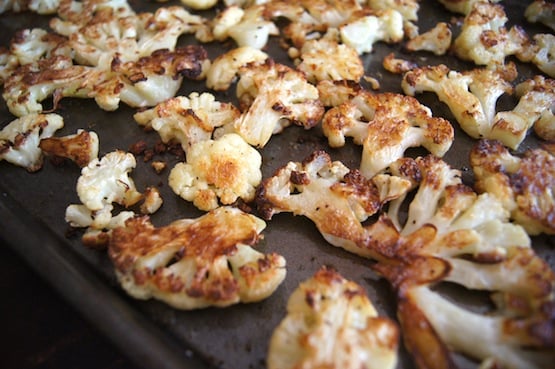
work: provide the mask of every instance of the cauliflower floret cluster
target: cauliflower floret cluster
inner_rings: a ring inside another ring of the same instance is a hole
[[[225,307],[233,304],[259,301],[271,295],[284,279],[286,274],[284,257],[274,253],[263,254],[252,247],[261,238],[260,233],[267,225],[261,219],[232,207],[220,207],[198,218],[192,219],[180,219],[160,228],[155,228],[146,217],[138,217],[127,220],[124,227],[120,227],[114,230],[109,244],[108,253],[116,269],[116,274],[124,290],[132,296],[141,299],[155,298],[179,309],[197,309],[210,306]]]
[[[172,170],[169,177],[169,184],[173,191],[185,200],[192,201],[195,206],[202,210],[211,210],[217,208],[219,204],[230,205],[240,199],[246,202],[253,200],[256,186],[260,183],[262,175],[261,171],[262,159],[257,150],[244,141],[242,137],[236,134],[230,133],[223,136],[216,140],[204,140],[191,145],[187,152],[187,161],[183,163],[178,163]]]
[[[410,147],[423,146],[437,156],[443,156],[449,149],[454,139],[454,129],[448,121],[439,117],[433,117],[430,109],[423,105],[414,98],[405,95],[389,93],[375,94],[364,91],[352,99],[327,111],[323,119],[322,127],[331,147],[342,147],[345,143],[345,136],[353,137],[353,143],[363,146],[362,158],[360,166],[361,173],[369,179],[385,169],[391,164],[403,157],[406,150]]]
[[[527,150],[522,157],[514,156],[498,141],[481,140],[473,147],[470,157],[470,162],[476,178],[476,189],[482,192],[487,192],[498,198],[510,213],[513,220],[524,227],[529,234],[534,235],[541,233],[555,234],[555,157],[543,149]]]
[[[14,120],[4,127],[0,132],[0,160],[5,160],[11,163],[25,168],[30,172],[35,172],[42,168],[44,156],[40,146],[41,140],[51,137],[58,130],[64,126],[63,118],[59,115],[55,114],[30,114]]]
[[[246,107],[246,110],[233,126],[234,131],[240,135],[251,145],[258,147],[264,147],[273,134],[279,133],[292,123],[308,129],[318,124],[324,113],[324,108],[318,97],[318,91],[316,87],[308,82],[304,74],[283,64],[277,63],[268,58],[265,63],[248,64],[240,69],[236,93],[242,107]]]
[[[504,27],[508,19],[502,6],[500,5],[479,1],[474,4],[470,13],[466,16],[460,33],[453,43],[453,49],[456,55],[462,59],[473,61],[476,65],[483,65],[494,68],[504,65],[506,56],[517,55],[525,51],[526,46],[529,42],[528,37],[522,28],[515,26],[508,30]]]
[[[399,336],[397,325],[389,319],[380,317],[362,286],[341,276],[338,272],[330,268],[322,267],[310,278],[302,282],[291,295],[287,304],[287,314],[273,332],[268,353],[267,364],[269,369],[290,369],[304,367],[330,367],[348,369],[366,368],[371,369],[394,369],[397,363],[397,348]]]

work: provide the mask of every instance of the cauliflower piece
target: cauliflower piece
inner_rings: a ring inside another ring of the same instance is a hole
[[[188,97],[178,96],[167,100],[158,104],[153,108],[135,113],[134,118],[137,123],[148,128],[151,128],[158,132],[163,142],[168,143],[175,141],[179,142],[184,151],[188,153],[191,147],[196,143],[210,139],[216,127],[233,123],[240,115],[239,110],[230,103],[216,101],[215,96],[209,93],[201,93],[193,92]]]
[[[555,3],[544,1],[546,0],[535,0],[527,6],[524,14],[527,20],[532,23],[541,23],[549,27],[555,31]]]
[[[418,67],[416,63],[403,59],[397,58],[395,57],[394,53],[390,53],[383,58],[382,65],[384,69],[392,73],[397,74],[403,74],[409,71]]]
[[[28,7],[29,7],[29,10],[33,11],[39,14],[45,14],[47,15],[56,13],[60,4],[60,0],[30,0]]]
[[[412,97],[399,94],[390,93],[374,94],[364,91],[359,94],[351,100],[327,111],[322,122],[323,131],[331,147],[342,147],[345,143],[345,136],[353,137],[353,143],[363,145],[362,158],[360,166],[361,173],[369,179],[385,169],[391,164],[401,158],[409,147],[422,146],[437,156],[443,156],[450,148],[454,139],[454,129],[448,121],[439,117],[433,117],[430,109]]]
[[[308,81],[315,84],[323,80],[350,80],[358,82],[364,74],[364,66],[356,50],[344,44],[339,44],[335,41],[324,39],[306,41],[301,50],[300,63],[296,68],[305,74]]]
[[[496,112],[497,99],[504,93],[511,93],[513,89],[511,85],[500,72],[486,69],[476,69],[461,73],[451,70],[443,64],[438,66],[418,68],[405,73],[402,83],[403,91],[408,95],[413,96],[417,93],[428,91],[435,92],[439,99],[447,105],[461,127],[467,134],[476,139],[485,138],[495,138],[500,140],[509,147],[516,148],[524,138],[526,131],[530,126],[514,122],[507,123],[501,119],[502,114]]]
[[[506,57],[510,55],[516,55],[525,51],[526,45],[530,42],[526,33],[520,26],[514,26],[508,31],[504,26],[508,19],[501,5],[494,4],[487,2],[476,2],[473,6],[471,11],[465,18],[460,33],[453,43],[452,49],[459,58],[472,61],[478,65],[484,65],[492,68],[496,68],[504,65]]]
[[[526,62],[530,62],[537,66],[540,70],[551,77],[555,78],[555,35],[549,34],[537,34],[533,36],[533,40],[525,51],[518,55],[519,60]]]
[[[443,5],[444,5],[447,10],[457,13],[466,15],[470,13],[474,7],[475,3],[484,2],[484,0],[437,0]],[[502,0],[489,0],[486,2],[492,3],[496,3]]]
[[[263,148],[273,134],[279,133],[292,123],[302,126],[307,129],[311,128],[319,122],[324,112],[324,107],[318,99],[318,89],[308,82],[303,73],[282,64],[276,63],[268,58],[264,64],[250,64],[240,69],[236,93],[242,107],[248,106],[248,110],[233,124],[234,131],[239,134],[251,145]]]
[[[0,132],[0,160],[5,160],[15,165],[26,168],[30,172],[35,172],[42,168],[43,162],[43,153],[39,145],[41,140],[52,136],[56,131],[64,126],[63,118],[56,114],[30,114],[14,120],[4,127]]]
[[[530,239],[522,227],[509,222],[509,213],[493,195],[485,193],[479,195],[462,183],[460,171],[451,168],[439,158],[430,155],[416,160],[419,173],[418,188],[408,205],[408,214],[401,219],[399,209],[408,197],[391,200],[387,216],[381,217],[375,225],[368,229],[370,239],[382,257],[373,268],[388,279],[397,290],[398,298],[397,314],[405,335],[406,346],[422,367],[450,367],[453,362],[449,354],[454,351],[507,368],[547,368],[553,360],[552,304],[555,275],[548,264],[533,252]],[[490,291],[495,305],[487,315],[476,313],[441,296],[441,292],[431,287],[444,281],[460,285],[469,290]]]
[[[502,142],[507,146],[511,148],[516,149],[524,139],[529,129],[538,121],[542,120],[542,124],[553,127],[554,123],[552,116],[549,112],[554,108],[555,94],[555,80],[538,75],[517,85],[515,89],[516,95],[520,98],[517,106],[512,110],[497,113],[494,118],[494,124],[492,128],[491,133],[487,138],[496,139]]]
[[[102,210],[106,206],[115,202],[126,207],[133,205],[139,201],[142,197],[141,193],[137,191],[133,180],[129,175],[132,170],[136,165],[135,157],[132,154],[121,151],[114,151],[107,154],[100,159],[96,159],[90,162],[86,167],[82,168],[81,175],[77,182],[77,192],[80,200],[86,207],[92,211]]]
[[[268,58],[268,54],[258,49],[248,46],[238,47],[216,57],[213,61],[207,73],[206,80],[206,84],[208,88],[218,91],[223,91],[228,90],[231,85],[234,81],[241,67],[245,66],[250,63],[258,63],[263,62]]]
[[[216,23],[220,26],[218,30],[218,39],[223,40],[229,37],[234,40],[238,47],[247,46],[258,49],[265,47],[270,36],[274,35],[279,35],[279,31],[277,27],[273,22],[266,20],[263,16],[264,6],[260,5],[254,5],[242,10],[243,14],[238,22],[232,23],[235,19],[235,15],[227,18],[225,23]]]
[[[535,132],[541,139],[552,142],[555,142],[555,116],[554,112],[555,108],[555,105],[552,105],[551,108],[545,109],[541,114],[540,119],[535,122],[533,127]]]
[[[374,369],[396,368],[399,331],[394,321],[379,316],[363,288],[355,282],[347,280],[336,271],[330,268],[322,267],[310,278],[302,282],[292,294],[287,302],[287,315],[276,328],[271,337],[267,359],[267,369],[317,368],[332,368],[355,369],[363,368]]]
[[[274,175],[263,180],[257,191],[256,203],[259,211],[263,218],[269,220],[275,214],[282,212],[291,212],[295,215],[307,216],[315,225],[326,241],[335,246],[343,248],[360,256],[376,259],[378,255],[372,245],[368,245],[367,229],[360,223],[378,212],[383,205],[390,200],[404,195],[413,186],[409,180],[395,176],[381,174],[369,179],[362,176],[358,170],[351,170],[339,161],[332,162],[330,156],[323,151],[317,151],[301,162],[290,162],[276,171]]]
[[[129,15],[122,17],[112,8],[106,8],[95,13],[92,19],[84,25],[80,24],[80,20],[73,22],[55,18],[51,22],[51,27],[57,32],[69,38],[69,42],[75,53],[74,60],[80,64],[109,69],[114,58],[123,63],[137,60],[142,57],[148,56],[158,50],[165,49],[171,51],[175,51],[177,39],[183,34],[196,32],[203,27],[204,21],[202,17],[191,14],[181,7],[173,6],[160,8],[154,13],[143,13],[139,15]]]
[[[418,0],[367,0],[366,2],[371,10],[384,11],[389,9],[393,9],[400,13],[405,21],[418,21],[418,16],[419,4]]]
[[[476,178],[476,189],[480,192],[487,192],[499,199],[503,205],[510,213],[513,220],[525,228],[530,235],[536,235],[542,233],[555,234],[555,157],[543,149],[530,149],[525,151],[522,157],[513,156],[499,141],[481,140],[473,148],[470,155],[470,162]]]
[[[341,40],[345,44],[355,49],[360,54],[372,52],[373,48],[373,44],[379,41],[383,41],[389,43],[396,43],[401,41],[404,35],[403,26],[403,17],[397,10],[389,9],[374,15],[370,15],[362,17],[343,25],[339,27]]]
[[[62,137],[49,137],[41,139],[39,146],[43,153],[57,157],[66,158],[70,159],[80,167],[84,167],[88,165],[88,163],[98,157],[99,143],[98,135],[95,132],[78,129],[77,133],[75,134]]]
[[[82,0],[78,1],[74,0],[60,0],[57,13],[58,18],[53,18],[52,22],[56,23],[61,21],[73,27],[71,32],[77,32],[80,27],[90,23],[97,13],[110,14],[111,17],[124,18],[130,16],[135,16],[136,14],[130,5],[127,0]],[[50,23],[50,25],[53,29],[57,27],[57,24]]]
[[[363,88],[359,83],[352,80],[338,80],[334,81],[330,80],[323,80],[317,83],[317,87],[320,101],[327,107],[333,107],[338,106],[358,95]]]
[[[265,221],[232,207],[220,207],[196,219],[181,219],[159,228],[155,228],[146,216],[129,219],[124,226],[114,230],[109,245],[108,254],[116,269],[116,274],[123,289],[134,298],[143,299],[155,298],[164,302],[175,308],[189,310],[212,306],[223,307],[238,303],[256,302],[269,297],[279,286],[286,276],[285,258],[275,253],[263,254],[251,247],[261,238],[260,233],[265,228]]]
[[[436,55],[443,55],[450,49],[452,38],[452,32],[448,24],[444,22],[438,22],[433,28],[428,31],[410,39],[405,46],[408,51],[428,51],[433,53]]]
[[[163,204],[163,200],[160,192],[157,187],[147,187],[143,195],[144,197],[144,202],[141,204],[140,209],[142,214],[154,214]]]
[[[27,10],[30,0],[3,0],[0,4],[0,14],[1,14],[8,11],[19,12]]]
[[[246,143],[239,135],[231,133],[222,136],[217,140],[210,140],[200,141],[192,145],[187,152],[187,162],[177,164],[172,170],[169,176],[169,185],[176,194],[188,201],[192,201],[195,206],[202,210],[211,210],[217,208],[220,202],[224,205],[229,205],[240,199],[248,202],[254,199],[256,186],[260,183],[262,176],[261,169],[262,159],[258,151]]]
[[[62,55],[56,55],[33,64],[22,65],[5,81],[3,96],[11,113],[17,116],[42,112],[43,108],[40,102],[53,95],[55,110],[60,99],[64,97],[93,98],[103,110],[116,110],[121,101],[133,107],[153,106],[175,95],[180,86],[184,76],[191,79],[203,79],[210,63],[205,48],[193,45],[178,48],[173,52],[158,50],[148,57],[144,57],[135,62],[120,63],[117,58],[113,60],[111,71],[80,65],[74,65],[71,59]]]
[[[230,5],[217,14],[211,21],[211,27],[213,36],[216,41],[225,41],[229,36],[229,32],[235,25],[240,23],[246,11],[237,5]]]

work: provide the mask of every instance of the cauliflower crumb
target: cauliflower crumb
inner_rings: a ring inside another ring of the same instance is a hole
[[[52,136],[56,131],[64,126],[63,118],[56,114],[30,114],[14,120],[4,127],[0,132],[0,160],[5,160],[15,165],[26,168],[30,172],[34,172],[40,170],[43,164],[43,153],[40,147],[41,140]]]
[[[262,162],[261,155],[238,135],[232,133],[221,136],[218,140],[207,140],[198,142],[192,145],[187,153],[187,162],[177,164],[172,170],[169,176],[169,184],[173,191],[187,201],[192,201],[195,206],[202,210],[211,210],[217,208],[219,204],[228,205],[232,204],[239,199],[248,202],[254,199],[255,189],[262,179],[261,166]]]

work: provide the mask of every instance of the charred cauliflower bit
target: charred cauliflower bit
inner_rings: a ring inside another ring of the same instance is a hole
[[[363,17],[357,19],[339,27],[341,40],[345,44],[355,49],[360,54],[372,52],[374,43],[381,41],[392,43],[400,42],[403,38],[404,34],[403,27],[403,17],[397,10],[389,9],[374,15],[370,15]]]
[[[228,90],[238,74],[240,68],[250,63],[256,63],[265,61],[268,57],[268,54],[258,49],[247,46],[233,49],[216,57],[213,61],[207,73],[206,82],[207,87],[219,91],[223,91]]]
[[[137,191],[133,180],[129,175],[136,164],[135,158],[132,154],[121,151],[114,151],[107,154],[100,159],[94,159],[85,167],[81,171],[81,175],[77,182],[77,193],[82,204],[72,204],[67,207],[65,217],[67,222],[73,227],[87,228],[82,240],[86,246],[98,248],[103,247],[107,244],[112,229],[123,225],[126,220],[134,216],[133,211],[123,211],[114,217],[113,213],[113,202],[126,207],[134,205],[142,199],[142,194]]]
[[[262,254],[251,247],[261,238],[260,233],[266,225],[263,220],[232,207],[221,207],[195,219],[181,219],[159,228],[155,228],[146,216],[129,219],[124,226],[114,230],[108,249],[108,253],[116,269],[116,274],[124,290],[132,296],[141,299],[156,298],[176,308],[188,310],[213,306],[222,307],[241,302],[245,303],[259,301],[270,296],[286,277],[285,262],[283,257],[274,253]]]
[[[169,184],[173,191],[185,200],[192,201],[195,206],[202,210],[211,210],[216,208],[219,204],[230,205],[240,198],[246,202],[253,200],[256,186],[260,183],[262,177],[261,168],[262,160],[258,151],[246,143],[239,135],[231,133],[223,136],[217,140],[210,140],[200,141],[192,145],[187,152],[187,162],[177,164],[172,170],[169,177]]]
[[[420,367],[435,368],[449,368],[453,363],[449,353],[453,350],[503,368],[548,368],[554,360],[553,302],[554,274],[547,263],[534,253],[530,246],[531,242],[523,227],[508,222],[509,213],[494,196],[486,193],[478,195],[462,183],[459,171],[451,168],[440,159],[432,156],[415,159],[420,172],[419,188],[408,205],[408,214],[405,222],[401,222],[398,203],[405,199],[392,200],[388,217],[379,218],[380,225],[369,230],[374,242],[380,245],[383,257],[374,268],[388,279],[398,292],[398,315],[405,337],[406,345]],[[453,283],[471,290],[491,291],[494,305],[488,314],[474,312],[443,296],[432,287],[443,281]]]
[[[402,87],[407,95],[428,91],[435,92],[439,99],[447,105],[464,131],[472,137],[477,139],[481,138],[498,139],[511,148],[516,149],[525,137],[528,130],[540,116],[538,110],[548,109],[552,101],[553,81],[539,76],[534,79],[524,83],[517,91],[529,91],[521,96],[521,103],[513,111],[496,113],[496,101],[502,95],[513,91],[512,85],[499,72],[486,69],[477,69],[461,73],[449,70],[444,64],[438,66],[418,68],[410,71],[403,76]]]
[[[532,23],[541,23],[549,27],[555,31],[555,3],[542,0],[535,0],[529,4],[525,11],[525,16],[528,21]]]
[[[428,31],[410,39],[405,46],[408,51],[428,51],[433,53],[436,55],[443,55],[450,49],[452,38],[452,32],[447,23],[443,22],[438,22],[433,28]]]
[[[452,48],[456,55],[462,59],[472,61],[478,65],[484,65],[493,68],[504,65],[506,57],[510,55],[517,55],[525,51],[526,46],[529,42],[528,36],[522,28],[515,26],[508,31],[504,26],[508,19],[501,5],[494,4],[487,2],[476,2],[473,6],[471,12],[466,16],[460,33],[453,43]]]
[[[470,160],[476,179],[476,187],[478,191],[489,193],[499,199],[510,213],[513,220],[524,227],[529,234],[534,235],[541,233],[555,234],[555,157],[542,149],[527,150],[522,157],[514,156],[498,141],[481,140],[471,151]]]
[[[364,74],[364,67],[358,53],[352,48],[343,44],[339,44],[335,41],[324,39],[307,41],[302,47],[300,58],[301,62],[296,68],[305,74],[309,82],[314,83],[324,80],[351,80],[357,82],[361,79]]]
[[[251,145],[263,148],[273,134],[279,133],[292,123],[302,126],[307,129],[311,128],[319,122],[324,112],[324,108],[318,97],[318,91],[316,87],[308,82],[303,73],[282,64],[276,63],[268,58],[264,64],[250,64],[241,68],[239,73],[240,77],[237,84],[237,95],[242,107],[248,108],[234,124],[234,131],[239,134]]]
[[[4,127],[0,132],[0,160],[5,160],[15,165],[26,168],[30,172],[35,172],[42,168],[43,162],[43,153],[40,147],[41,140],[52,136],[56,131],[64,126],[63,118],[56,114],[30,114],[14,120]]]
[[[190,147],[199,142],[211,139],[215,128],[224,125],[233,123],[240,115],[239,110],[230,103],[216,101],[215,96],[209,93],[200,93],[193,92],[188,97],[182,96],[177,96],[160,103],[153,108],[135,113],[133,118],[141,125],[153,129],[158,132],[163,142],[168,143],[175,141],[179,142],[186,153],[189,151]]]
[[[331,244],[364,257],[377,258],[376,250],[367,245],[368,237],[366,228],[360,223],[379,211],[383,204],[406,193],[412,185],[410,181],[399,177],[380,174],[371,179],[364,178],[358,170],[350,170],[339,161],[332,162],[328,154],[322,151],[316,151],[302,162],[290,162],[276,171],[274,175],[263,180],[257,191],[257,206],[264,218],[268,220],[275,214],[282,212],[291,212],[295,215],[303,215],[312,220],[324,238]]]
[[[360,166],[361,173],[368,178],[371,178],[402,157],[409,147],[423,146],[437,156],[443,156],[451,146],[454,139],[454,129],[446,119],[432,116],[431,110],[412,97],[393,93],[374,94],[367,92],[362,92],[351,100],[326,112],[322,122],[323,131],[331,147],[342,147],[345,143],[345,136],[353,137],[354,144],[363,145],[362,159]]]
[[[275,329],[271,338],[267,360],[268,369],[318,368],[369,369],[392,369],[396,366],[399,332],[395,323],[389,319],[380,317],[362,287],[354,282],[345,279],[333,269],[323,267],[310,278],[301,283],[290,297],[287,306],[287,315]]]
[[[56,157],[67,158],[73,161],[80,167],[84,167],[88,165],[88,163],[98,157],[99,140],[96,133],[92,131],[87,131],[79,129],[76,134],[60,137],[53,137],[45,138],[40,141],[39,146],[44,153],[48,155],[52,155]]]

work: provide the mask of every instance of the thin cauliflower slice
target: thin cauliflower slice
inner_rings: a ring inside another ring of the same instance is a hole
[[[46,154],[56,157],[69,159],[76,163],[80,167],[84,167],[88,165],[88,163],[98,157],[99,143],[98,135],[93,131],[87,131],[79,129],[76,134],[69,135],[61,137],[50,137],[42,139],[39,144],[40,149]]]
[[[111,70],[104,70],[89,66],[75,65],[71,59],[63,55],[56,55],[40,60],[36,63],[20,66],[5,82],[3,96],[11,113],[17,116],[44,111],[42,101],[52,96],[55,110],[62,97],[94,98],[97,104],[104,110],[117,110],[121,101],[133,107],[142,107],[153,106],[162,101],[174,96],[181,85],[183,78],[198,79],[204,78],[210,62],[205,49],[199,46],[190,45],[178,48],[173,52],[166,50],[159,50],[147,57],[141,58],[135,62],[122,63],[115,58]]]
[[[419,169],[418,188],[408,207],[408,215],[401,221],[399,204],[408,198],[392,200],[387,216],[380,218],[376,226],[369,228],[369,234],[381,250],[382,257],[374,268],[388,279],[398,292],[398,315],[405,335],[407,347],[420,366],[434,368],[450,367],[454,362],[449,352],[455,351],[485,362],[491,362],[506,368],[547,368],[553,360],[553,289],[555,285],[555,275],[547,263],[533,252],[530,239],[523,228],[509,222],[509,213],[494,196],[486,193],[479,195],[463,184],[460,171],[451,168],[439,158],[429,156],[415,159]],[[471,290],[490,291],[495,305],[486,317],[483,313],[476,313],[445,298],[432,287],[444,281],[460,285]]]
[[[372,52],[374,43],[381,41],[389,43],[396,43],[401,41],[404,35],[403,24],[403,17],[397,10],[389,9],[378,13],[365,16],[349,22],[339,27],[341,41],[345,44],[355,49],[360,54]]]
[[[57,33],[67,36],[75,54],[74,59],[81,64],[95,66],[102,68],[109,68],[115,56],[121,62],[137,61],[141,57],[148,56],[157,50],[164,49],[175,51],[177,39],[184,34],[196,32],[203,27],[204,21],[202,17],[191,14],[182,7],[174,6],[160,8],[154,13],[144,13],[122,17],[112,8],[106,8],[95,13],[88,23],[82,25],[80,19],[75,22],[65,21],[57,17],[51,21],[51,26]]]
[[[223,307],[242,302],[246,303],[259,301],[268,297],[275,291],[284,279],[286,274],[284,257],[274,253],[264,254],[251,247],[261,238],[260,232],[265,228],[265,221],[232,207],[220,207],[198,218],[190,219],[181,219],[156,229],[146,217],[137,217],[128,220],[125,225],[114,230],[109,244],[108,253],[116,269],[116,274],[123,289],[132,296],[139,299],[155,298],[179,309],[190,310],[212,306]]]
[[[438,22],[433,28],[410,39],[405,46],[408,51],[429,51],[436,55],[444,55],[450,48],[452,40],[452,32],[448,24],[444,22]]]
[[[262,179],[261,166],[262,162],[260,153],[244,141],[242,137],[236,134],[230,133],[223,136],[216,140],[210,140],[200,141],[192,145],[187,152],[187,162],[177,164],[172,170],[169,176],[169,184],[173,191],[187,201],[192,201],[195,206],[202,210],[213,210],[220,204],[229,205],[240,199],[246,202],[253,200],[255,195],[255,189]]]
[[[353,143],[363,146],[360,172],[369,179],[381,172],[403,156],[406,150],[410,147],[422,146],[437,156],[443,156],[450,148],[454,139],[454,129],[448,121],[439,117],[433,117],[430,109],[419,102],[414,97],[391,93],[374,94],[364,91],[352,99],[326,112],[322,124],[324,134],[332,147],[342,147],[345,143],[345,136],[353,137]]]
[[[502,113],[496,113],[496,103],[500,96],[513,91],[513,87],[506,78],[512,78],[509,73],[508,77],[499,72],[486,69],[476,69],[462,73],[451,70],[443,64],[437,66],[417,68],[406,73],[403,78],[402,85],[403,91],[408,95],[413,96],[417,93],[428,91],[434,92],[440,100],[447,105],[461,127],[467,134],[474,138],[494,138],[499,139],[506,145],[512,148],[518,148],[531,124],[512,121],[508,123],[501,119]]]
[[[239,134],[251,145],[258,147],[264,147],[273,134],[279,133],[291,123],[302,126],[307,129],[314,127],[320,120],[324,112],[324,108],[318,97],[318,91],[316,87],[308,82],[303,73],[295,70],[283,64],[277,63],[268,58],[264,64],[255,63],[242,67],[239,72],[240,78],[237,84],[237,95],[242,107],[248,108],[234,124],[234,131]]]
[[[346,279],[333,269],[322,267],[310,278],[302,282],[289,298],[287,306],[287,315],[274,330],[270,342],[267,359],[268,369],[319,368],[325,367],[330,368],[357,369],[361,368],[376,369],[393,369],[397,362],[397,348],[399,337],[399,331],[396,324],[388,318],[380,317],[363,288],[355,282]]]
[[[527,7],[524,14],[527,20],[532,23],[541,23],[549,27],[555,31],[555,3],[542,0],[533,0]]]
[[[40,147],[41,140],[52,136],[56,131],[64,126],[63,118],[59,115],[55,114],[30,114],[14,120],[4,127],[0,132],[0,159],[25,168],[30,172],[35,172],[42,168],[43,162],[43,153]]]
[[[315,84],[323,80],[350,80],[358,82],[364,74],[364,67],[358,53],[352,48],[346,45],[337,43],[336,41],[324,39],[306,41],[301,50],[300,63],[296,68],[304,73],[308,81]]]
[[[519,99],[518,104],[512,110],[508,111],[498,112],[494,118],[494,124],[490,134],[486,138],[496,139],[502,142],[507,146],[511,148],[516,149],[525,138],[529,130],[537,122],[541,120],[541,124],[552,127],[555,125],[555,121],[552,114],[548,114],[554,109],[555,93],[555,80],[538,75],[533,78],[522,82],[515,87],[516,94]]]
[[[153,108],[138,112],[134,114],[135,121],[141,125],[156,130],[165,144],[175,141],[179,142],[186,153],[195,144],[212,138],[212,134],[217,127],[233,123],[240,115],[239,111],[233,104],[216,101],[215,96],[209,93],[201,93],[193,92],[188,97],[178,96],[159,103]]]
[[[258,49],[248,46],[238,47],[216,57],[212,62],[210,68],[207,73],[206,82],[207,87],[219,91],[223,91],[228,90],[230,86],[234,81],[239,72],[240,68],[250,63],[264,62],[268,58],[268,54]]]
[[[526,46],[529,42],[528,36],[524,30],[517,25],[508,30],[504,27],[508,19],[501,5],[485,2],[476,2],[473,6],[471,11],[465,18],[461,31],[458,36],[453,42],[452,49],[456,55],[462,59],[472,61],[478,65],[484,65],[493,68],[505,65],[505,58],[511,55],[517,55],[525,51]]]
[[[313,222],[326,241],[335,246],[368,258],[377,258],[376,250],[368,243],[367,231],[362,222],[378,212],[384,204],[393,199],[404,195],[413,186],[410,181],[399,177],[382,174],[370,179],[365,178],[358,170],[351,170],[339,161],[332,161],[329,155],[323,151],[316,151],[302,162],[290,162],[278,169],[274,175],[263,180],[257,191],[256,201],[258,209],[264,218],[270,220],[275,213],[286,212],[305,216]]]
[[[513,220],[524,227],[529,234],[534,235],[542,233],[555,234],[555,157],[546,151],[541,149],[527,150],[522,157],[511,154],[499,141],[480,140],[473,148],[470,155],[470,162],[476,178],[476,187],[478,191],[489,193],[499,199],[510,213]]]

